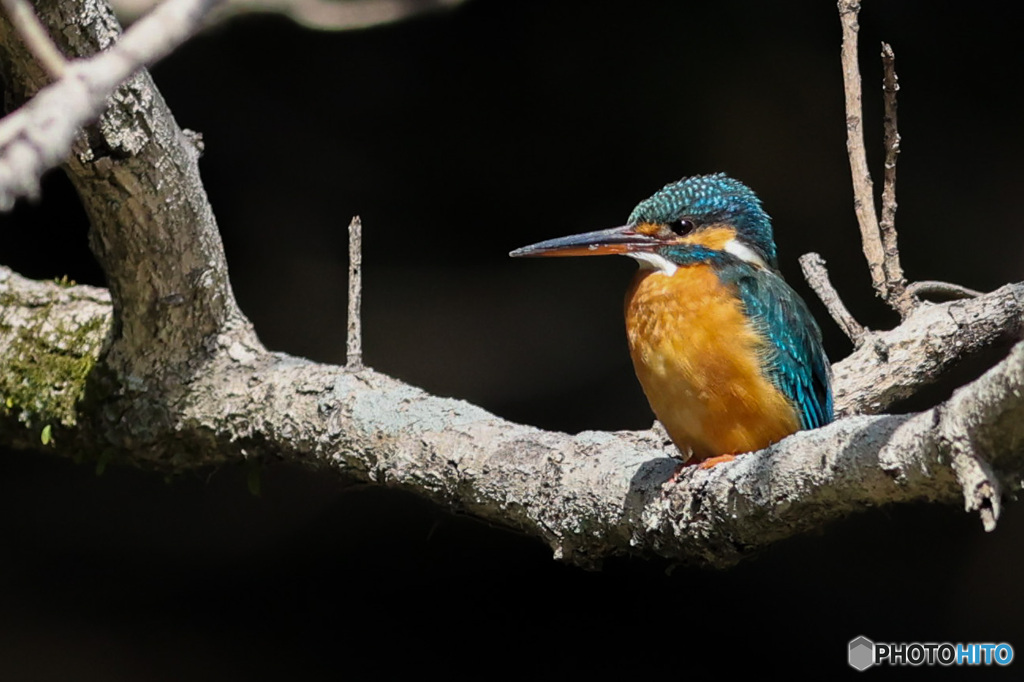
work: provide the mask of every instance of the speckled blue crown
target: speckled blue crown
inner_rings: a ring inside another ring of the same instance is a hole
[[[770,218],[763,208],[757,195],[746,185],[722,173],[688,177],[667,185],[653,195],[636,206],[629,217],[629,224],[652,223],[671,223],[683,217],[693,218],[700,224],[725,223],[735,227],[739,239],[758,252],[771,267],[777,267],[777,258]]]

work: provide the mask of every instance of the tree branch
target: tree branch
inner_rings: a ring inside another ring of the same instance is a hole
[[[859,346],[866,332],[865,328],[859,324],[849,311],[831,282],[826,268],[824,259],[817,253],[807,253],[800,257],[799,262],[806,280],[824,304],[832,317],[855,346]]]
[[[999,492],[1024,474],[1024,348],[1019,343],[1004,361],[942,405],[917,415],[851,418],[814,431],[800,433],[768,449],[706,471],[690,467],[674,482],[669,482],[678,462],[654,432],[586,432],[572,437],[507,422],[465,402],[436,397],[366,368],[361,373],[263,352],[239,359],[220,353],[182,395],[160,439],[110,441],[110,428],[97,428],[95,413],[88,428],[64,425],[56,413],[32,413],[35,434],[42,423],[61,423],[54,431],[55,451],[70,455],[116,451],[113,459],[171,472],[265,456],[335,472],[348,479],[406,489],[493,522],[511,526],[545,540],[563,560],[589,566],[615,553],[652,553],[709,566],[726,566],[770,543],[876,505],[917,500],[958,501],[981,512],[987,529],[993,527],[999,512]],[[24,330],[32,328],[30,312],[44,302],[49,327],[74,338],[75,330],[110,318],[101,292],[30,282],[8,271],[0,270],[0,297],[27,303],[8,306],[0,339],[0,363],[17,362]],[[26,409],[16,404],[0,422],[5,441],[25,429],[18,416]],[[35,444],[36,439],[14,438],[21,445]]]
[[[833,365],[833,383],[837,415],[877,414],[935,382],[954,366],[981,351],[1019,339],[1024,331],[1024,283],[1015,283],[974,299],[919,305],[904,322],[893,330],[867,333],[862,343],[852,354]]]
[[[338,31],[362,29],[405,20],[423,14],[453,8],[467,0],[229,0],[211,16],[210,24],[232,17],[256,13],[279,14],[293,21],[297,24],[313,30]],[[112,4],[119,17],[125,21],[132,21],[152,8],[158,0],[114,0]]]
[[[363,370],[361,321],[362,271],[362,242],[361,219],[356,216],[351,219],[349,227],[349,272],[347,336],[346,351],[346,368],[350,371],[358,371]]]
[[[897,206],[896,195],[896,166],[900,148],[900,138],[897,127],[897,95],[899,87],[894,65],[895,57],[890,45],[882,43],[885,165],[882,198],[882,212],[880,222],[875,209],[872,179],[867,165],[862,122],[862,86],[858,62],[859,0],[838,0],[837,4],[843,33],[841,53],[847,116],[847,147],[851,168],[855,209],[861,233],[863,249],[876,293],[905,319],[921,302],[917,295],[935,287],[936,282],[925,286],[908,286],[900,262],[895,218]],[[954,285],[941,285],[948,289],[957,289],[961,296],[972,290]],[[836,299],[825,302],[835,318]]]
[[[883,120],[885,155],[881,218],[879,222],[883,248],[883,264],[886,280],[889,284],[897,307],[904,317],[908,314],[914,299],[903,295],[907,286],[900,261],[895,220],[897,207],[896,194],[896,168],[900,147],[900,138],[897,126],[897,94],[899,87],[895,67],[895,56],[890,45],[882,43],[884,118]]]
[[[0,266],[0,381],[0,436],[5,444],[20,447],[40,447],[42,430],[47,427],[62,429],[59,437],[67,448],[77,443],[92,450],[95,434],[89,435],[88,418],[83,407],[87,385],[100,357],[111,326],[112,312],[109,293],[104,289],[51,282],[37,282],[23,278]]]
[[[842,29],[842,47],[841,51],[846,108],[847,146],[853,182],[855,211],[860,229],[863,249],[869,268],[873,285],[878,295],[887,302],[892,302],[897,293],[887,277],[884,265],[885,252],[874,204],[873,182],[868,168],[864,141],[861,81],[858,59],[857,35],[859,31],[858,17],[860,6],[859,0],[839,0],[838,5]]]
[[[908,294],[917,298],[922,298],[928,296],[940,297],[946,299],[961,299],[977,297],[984,295],[982,292],[957,284],[938,281],[918,281],[907,286]]]

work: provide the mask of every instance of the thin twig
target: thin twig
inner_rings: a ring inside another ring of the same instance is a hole
[[[363,369],[361,337],[361,220],[359,216],[353,216],[349,226],[349,273],[346,360],[346,369],[354,373]]]
[[[857,36],[859,31],[858,16],[860,5],[859,0],[838,0],[838,6],[843,36],[841,51],[847,119],[847,148],[851,168],[855,209],[861,233],[863,250],[868,263],[873,285],[880,297],[889,303],[891,293],[886,279],[884,267],[884,251],[874,204],[873,184],[867,163],[862,124],[862,106],[861,79],[858,62]]]
[[[823,259],[819,254],[811,252],[803,255],[799,259],[802,270],[807,281],[826,307],[832,317],[855,346],[859,345],[866,333],[865,328],[859,323],[855,319],[842,301],[831,282]]]
[[[968,299],[983,296],[982,292],[956,284],[938,281],[920,281],[908,285],[906,292],[908,297],[919,298],[923,296],[938,296],[950,300]]]
[[[63,56],[36,15],[31,5],[25,0],[0,0],[12,24],[28,48],[53,80],[57,80],[62,77],[67,63]]]
[[[884,110],[884,135],[885,157],[881,218],[879,225],[884,249],[884,263],[885,277],[890,290],[890,304],[894,304],[904,318],[909,313],[914,299],[905,296],[906,283],[900,262],[895,224],[895,216],[897,208],[896,193],[896,168],[900,147],[900,138],[897,126],[897,96],[899,85],[894,65],[895,57],[890,45],[883,43],[882,47]]]

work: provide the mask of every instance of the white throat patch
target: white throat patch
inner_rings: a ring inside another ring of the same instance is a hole
[[[625,254],[634,259],[639,263],[641,269],[647,269],[654,270],[666,275],[670,276],[674,275],[678,268],[676,265],[664,257],[656,253],[646,252],[634,252]]]

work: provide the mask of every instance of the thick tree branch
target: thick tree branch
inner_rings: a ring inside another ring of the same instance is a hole
[[[263,349],[233,298],[218,228],[198,173],[198,152],[194,139],[179,128],[147,72],[141,70],[118,88],[96,125],[79,138],[65,167],[91,223],[90,244],[108,279],[114,317],[102,364],[104,381],[94,383],[90,391],[120,417],[108,426],[113,440],[126,439],[139,443],[166,436],[165,427],[174,421],[175,406],[191,377],[203,371],[210,357],[223,352],[234,358],[246,358]],[[101,55],[82,63],[87,67],[113,59],[119,65],[101,71],[111,88],[147,55],[158,55],[199,25],[199,13],[211,0],[173,0],[136,25],[119,41],[120,30],[108,6],[100,0],[84,0],[79,12],[68,12],[61,0],[45,0],[38,5],[39,16],[51,34],[63,41],[62,52],[77,59],[107,48]],[[16,41],[1,40],[10,30],[9,24],[0,20],[0,57],[15,94],[27,99],[46,83],[29,53]]]
[[[112,417],[104,411],[66,427],[58,412],[34,413],[15,404],[0,428],[5,441],[31,445],[42,424],[60,424],[53,429],[56,451],[71,455],[111,456],[140,466],[173,471],[266,457],[334,471],[346,478],[410,490],[493,522],[508,525],[543,539],[565,560],[589,566],[607,556],[629,552],[653,553],[712,566],[727,565],[768,544],[871,506],[916,500],[958,501],[980,512],[988,529],[998,516],[1000,489],[1013,487],[1024,471],[1024,344],[1018,344],[1008,358],[942,405],[917,415],[850,418],[819,430],[800,433],[771,448],[708,471],[689,468],[676,484],[667,482],[677,465],[672,448],[653,432],[560,434],[510,423],[462,401],[438,398],[369,369],[357,373],[261,351],[237,358],[226,352],[217,354],[177,399],[158,435],[139,429],[116,442],[110,438],[120,430],[95,423]],[[0,295],[7,301],[31,300],[48,308],[49,324],[73,339],[77,328],[110,319],[101,294],[89,288],[83,296],[94,306],[84,318],[75,318],[74,295],[54,284],[37,284],[0,269]],[[7,314],[0,343],[0,364],[17,360],[29,322],[27,314]],[[31,438],[12,437],[25,430],[21,417],[27,411],[34,425]],[[996,291],[994,305],[1020,305],[1019,299]],[[952,307],[977,304],[973,301],[949,303],[943,315],[956,318]],[[851,376],[839,371],[836,384],[841,392]],[[963,326],[959,339],[971,333]]]
[[[923,387],[934,383],[947,371],[975,353],[1020,339],[1024,329],[1024,283],[1015,283],[976,298],[937,304],[921,303],[904,322],[893,330],[867,333],[859,347],[849,356],[833,365],[836,410],[838,415],[875,414],[916,393]]]
[[[0,265],[0,407],[3,414],[2,442],[19,447],[40,447],[43,428],[64,429],[59,437],[69,439],[61,445],[70,446],[76,442],[89,450],[96,444],[89,432],[85,408],[86,388],[100,357],[111,326],[112,312],[109,293],[105,289],[51,282],[37,282],[23,278]]]

